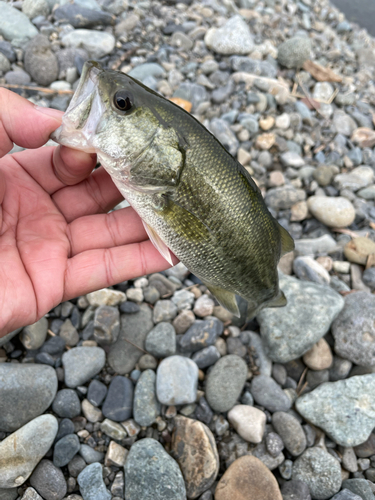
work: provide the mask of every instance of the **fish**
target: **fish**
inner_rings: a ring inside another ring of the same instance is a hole
[[[50,137],[61,145],[97,154],[99,163],[104,167],[123,196],[140,216],[150,240],[171,265],[173,253],[207,287],[220,304],[235,316],[240,317],[237,296],[247,300],[247,318],[253,318],[263,307],[277,307],[286,305],[286,299],[279,286],[277,265],[281,256],[293,250],[294,243],[292,238],[270,213],[255,182],[247,171],[195,117],[130,76],[117,71],[103,69],[96,61],[87,61],[84,66],[78,86],[62,119],[62,124]]]

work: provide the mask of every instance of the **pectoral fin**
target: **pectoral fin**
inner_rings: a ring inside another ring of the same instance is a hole
[[[224,289],[210,285],[205,284],[207,287],[214,296],[223,307],[224,307],[236,317],[240,317],[240,314],[236,300],[235,294]]]
[[[168,262],[173,266],[174,265],[172,259],[171,253],[169,249],[157,234],[146,222],[142,220],[145,229],[150,239],[153,244],[163,257]]]
[[[281,256],[285,255],[285,254],[294,250],[294,241],[288,232],[279,224],[278,223],[279,234],[280,232],[281,244]]]
[[[283,292],[279,290],[279,294],[273,299],[269,302],[267,303],[267,307],[282,307],[287,305],[287,300]]]

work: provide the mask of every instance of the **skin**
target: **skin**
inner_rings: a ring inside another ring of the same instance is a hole
[[[15,329],[35,322],[61,302],[136,277],[166,269],[169,265],[150,242],[138,216],[131,207],[108,214],[106,213],[123,199],[110,177],[101,167],[93,172],[96,162],[96,156],[61,146],[57,147],[42,147],[48,140],[51,133],[61,125],[62,112],[50,109],[38,110],[33,104],[14,93],[0,88],[0,338]],[[22,152],[8,155],[14,144],[28,149]]]

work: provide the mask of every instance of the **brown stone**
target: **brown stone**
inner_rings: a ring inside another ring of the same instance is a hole
[[[199,421],[180,416],[175,419],[175,429],[173,433],[172,440],[171,453],[178,463],[180,467],[185,480],[187,496],[190,500],[198,497],[212,485],[216,478],[219,470],[219,458],[214,437],[209,429],[206,425]]]
[[[367,260],[370,255],[375,253],[375,243],[368,238],[364,237],[355,238],[348,242],[344,248],[344,254],[347,259],[352,262],[357,264],[366,265]]]
[[[266,466],[258,459],[252,456],[243,456],[233,462],[222,477],[217,486],[215,493],[215,500],[283,500],[278,484],[274,476]]]

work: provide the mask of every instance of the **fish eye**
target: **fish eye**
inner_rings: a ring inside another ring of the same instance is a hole
[[[128,111],[132,109],[133,105],[133,97],[131,93],[122,89],[114,94],[114,103],[115,107],[121,111]]]

